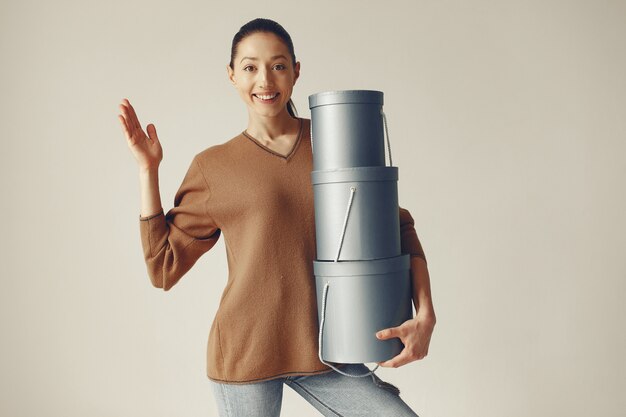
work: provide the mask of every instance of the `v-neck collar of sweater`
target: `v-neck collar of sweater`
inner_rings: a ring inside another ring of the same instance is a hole
[[[286,161],[290,159],[296,152],[299,147],[302,138],[303,126],[303,118],[298,117],[300,123],[298,135],[294,144],[292,148],[289,153],[285,155],[281,154],[262,144],[259,140],[248,134],[246,130],[242,132],[244,136],[251,140],[251,141],[262,149]]]

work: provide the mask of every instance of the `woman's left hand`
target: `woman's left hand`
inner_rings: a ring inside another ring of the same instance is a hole
[[[396,337],[400,338],[405,347],[398,355],[384,362],[378,362],[379,366],[396,368],[411,362],[422,359],[428,354],[428,349],[435,322],[434,314],[422,314],[418,313],[414,318],[406,321],[399,326],[385,329],[376,333],[376,337],[380,340],[384,340]]]

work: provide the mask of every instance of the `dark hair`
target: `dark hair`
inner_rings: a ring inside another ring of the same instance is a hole
[[[289,34],[280,24],[272,20],[263,18],[256,18],[243,25],[233,38],[231,49],[230,68],[234,70],[234,61],[237,51],[238,44],[249,35],[260,32],[267,32],[272,33],[279,37],[286,45],[292,58],[292,64],[295,68],[296,60],[293,43]],[[288,113],[295,118],[297,117],[297,111],[291,98],[290,97],[287,107]]]

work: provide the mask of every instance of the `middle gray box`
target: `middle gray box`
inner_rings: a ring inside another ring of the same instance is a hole
[[[340,246],[345,218],[351,200],[350,211],[338,260],[370,260],[394,257],[400,254],[401,248],[399,224],[398,193],[397,187],[398,175],[398,167],[376,166],[374,167],[356,167],[331,170],[315,171],[311,172],[314,195],[317,259],[321,261],[335,260]],[[351,201],[352,187],[355,189]]]

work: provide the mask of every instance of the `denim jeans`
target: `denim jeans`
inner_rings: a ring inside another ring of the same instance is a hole
[[[344,376],[334,371],[321,374],[283,377],[267,381],[247,384],[227,384],[210,381],[217,404],[220,417],[279,417],[282,403],[283,384],[289,386],[317,409],[324,416],[392,416],[396,417],[407,416],[417,417],[416,413],[392,390],[375,384],[371,376],[357,378]],[[342,369],[348,373],[356,375],[366,373],[369,369],[363,364],[348,364]],[[381,381],[375,374],[376,380]]]

